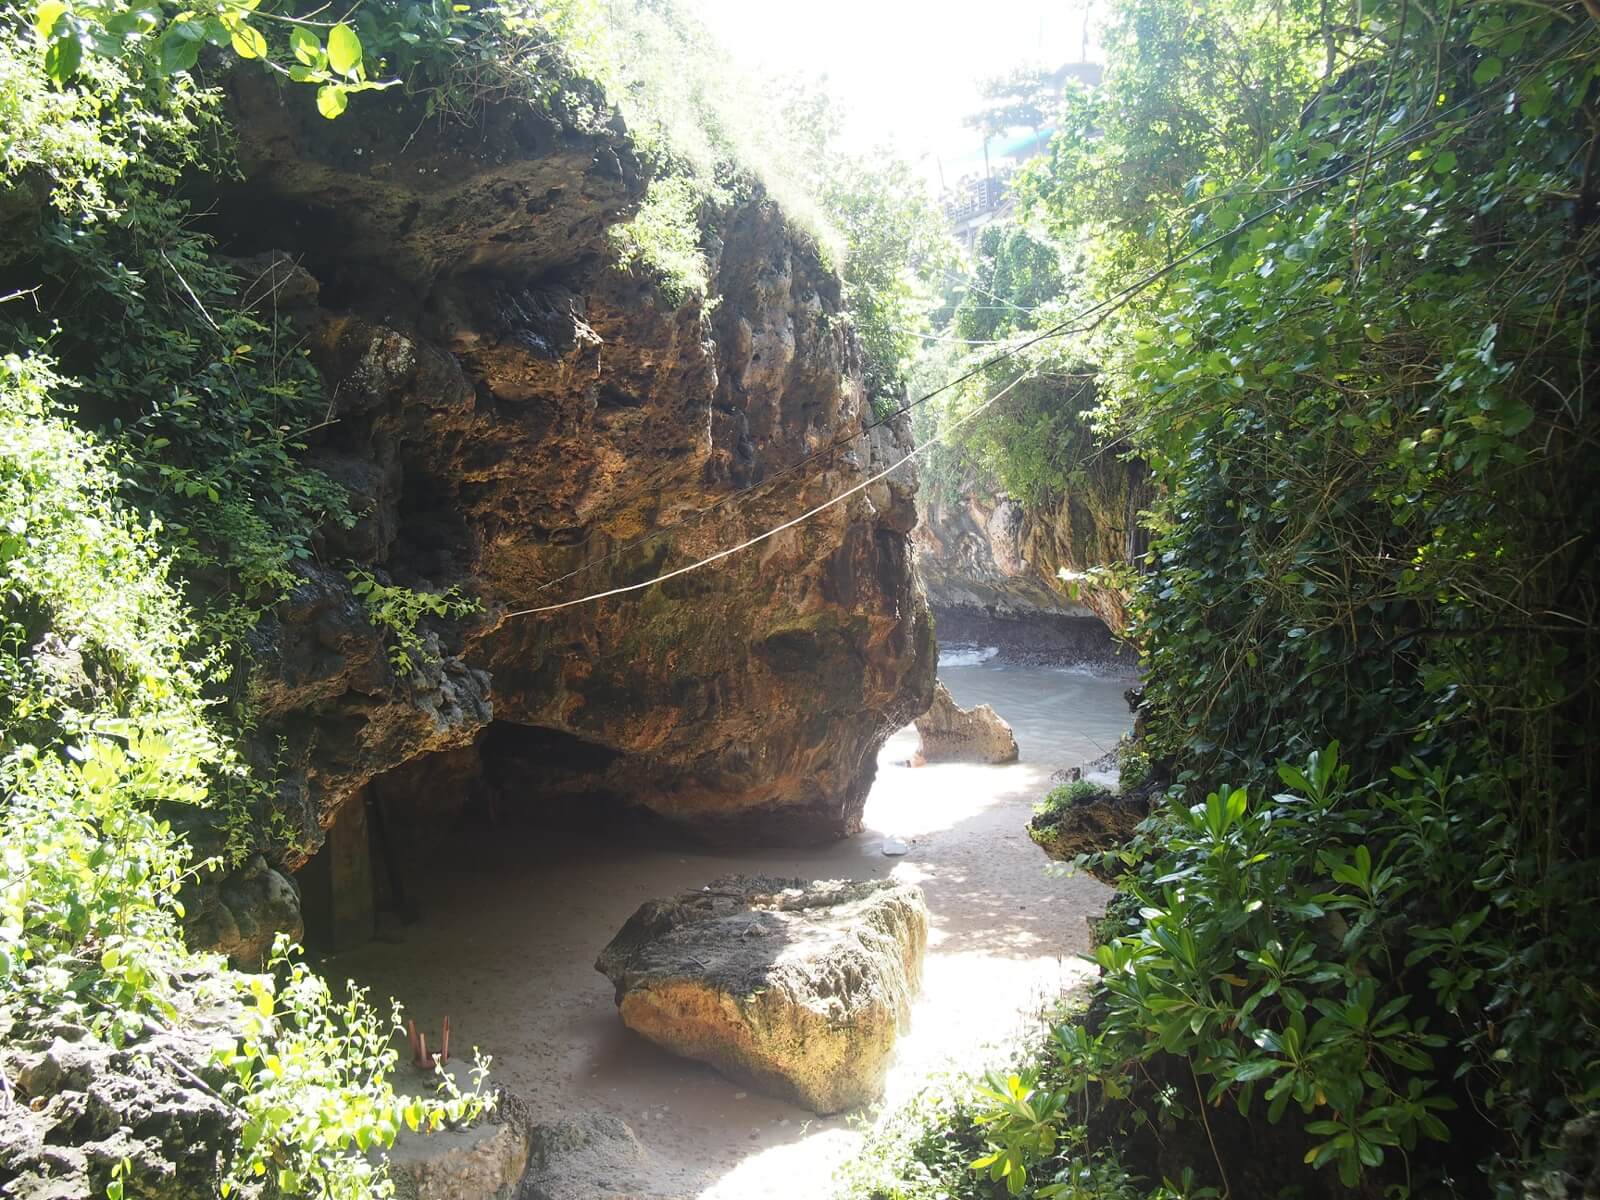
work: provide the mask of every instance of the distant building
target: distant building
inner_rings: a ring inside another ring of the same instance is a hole
[[[997,148],[998,165],[988,168],[985,174],[964,177],[946,192],[943,198],[943,207],[957,240],[970,252],[982,228],[991,222],[1010,216],[1016,207],[1010,193],[1010,181],[1017,167],[1046,151],[1055,130],[1054,125],[1018,132]],[[1087,62],[1064,63],[1047,78],[1057,101],[1064,99],[1069,82],[1092,88],[1099,85],[1103,76],[1102,64]],[[985,163],[990,162],[989,147],[985,146]]]
[[[960,180],[944,200],[944,210],[957,240],[966,250],[971,251],[982,228],[988,224],[1009,214],[1014,208],[1009,185],[1012,170],[1006,169],[1000,173],[988,176],[972,176]]]

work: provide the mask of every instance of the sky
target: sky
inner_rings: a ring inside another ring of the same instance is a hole
[[[921,0],[810,0],[800,5],[759,0],[692,0],[702,16],[736,60],[757,74],[820,76],[847,111],[846,148],[860,152],[888,144],[935,184],[941,167],[948,183],[983,166],[979,135],[963,127],[962,118],[979,106],[977,84],[984,78],[1030,62],[1053,66],[1082,58],[1087,0]],[[1088,47],[1090,60],[1099,58],[1091,20]]]

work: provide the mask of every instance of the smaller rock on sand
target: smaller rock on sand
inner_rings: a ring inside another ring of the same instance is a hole
[[[971,709],[961,709],[943,683],[936,684],[933,706],[915,722],[921,742],[921,759],[925,762],[970,762],[996,764],[1015,762],[1019,756],[1018,746],[1010,725],[988,704],[981,704]]]

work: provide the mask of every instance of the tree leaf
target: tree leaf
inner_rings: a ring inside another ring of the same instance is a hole
[[[58,37],[51,41],[46,50],[45,59],[45,69],[50,78],[58,84],[63,84],[75,74],[82,58],[82,48],[76,30],[70,30],[65,36]]]
[[[344,112],[348,104],[348,98],[344,88],[336,84],[324,84],[318,88],[317,101],[318,111],[329,120],[336,118]]]
[[[248,24],[240,23],[232,32],[231,43],[235,52],[243,59],[255,59],[264,58],[267,53],[267,44],[261,32]]]
[[[42,0],[35,10],[34,28],[42,39],[49,39],[60,17],[66,13],[68,7],[60,0]]]
[[[319,39],[307,29],[297,26],[291,31],[290,38],[291,49],[298,61],[308,67],[315,67],[321,57],[322,49]]]
[[[362,47],[358,36],[352,28],[343,23],[338,23],[329,31],[327,47],[329,63],[332,69],[339,74],[351,74],[362,62]],[[342,105],[339,111],[343,111]]]
[[[168,74],[189,70],[195,65],[204,36],[204,28],[195,23],[187,21],[176,21],[164,32],[160,40],[159,58],[162,71]]]

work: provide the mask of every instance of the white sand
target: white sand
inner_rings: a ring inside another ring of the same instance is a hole
[[[827,848],[739,853],[656,849],[603,838],[513,830],[456,840],[419,896],[427,915],[396,944],[376,943],[333,959],[326,968],[393,996],[429,1031],[448,1013],[457,1057],[476,1044],[494,1057],[493,1079],[523,1096],[542,1120],[584,1109],[610,1112],[626,1120],[660,1165],[660,1196],[818,1200],[829,1195],[831,1174],[861,1145],[859,1122],[843,1115],[824,1119],[726,1080],[708,1067],[672,1057],[621,1026],[609,984],[591,965],[599,950],[643,899],[671,894],[731,872],[820,878],[890,876],[922,886],[933,918],[923,991],[891,1069],[885,1101],[903,1100],[940,1069],[980,1067],[998,1057],[1046,1003],[1092,978],[1086,917],[1100,915],[1110,891],[1087,877],[1054,877],[1024,831],[1032,801],[1044,792],[1049,768],[1035,765],[902,767],[917,743],[908,729],[886,744],[861,835]],[[910,843],[904,858],[881,854],[886,834]]]

